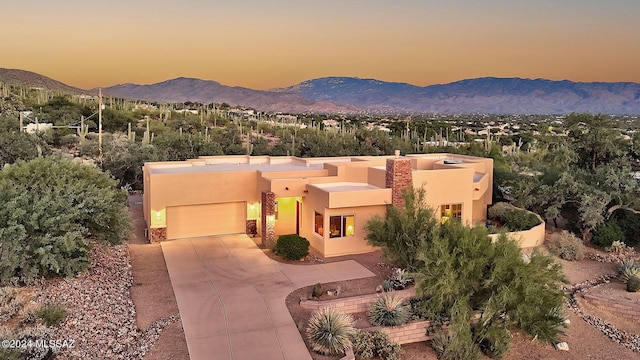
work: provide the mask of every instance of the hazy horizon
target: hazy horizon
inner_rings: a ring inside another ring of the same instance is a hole
[[[540,78],[581,82],[640,82],[640,45],[640,23],[635,19],[640,12],[640,1],[617,0],[604,3],[594,0],[566,0],[560,3],[549,0],[521,1],[488,0],[481,3],[470,0],[462,0],[441,4],[435,1],[402,0],[392,3],[380,0],[324,1],[306,1],[280,0],[269,2],[246,0],[231,2],[196,0],[181,1],[143,0],[132,2],[117,0],[104,4],[75,0],[46,1],[36,0],[29,2],[11,1],[3,6],[0,21],[6,29],[0,33],[3,52],[0,67],[32,71],[83,89],[111,86],[124,83],[149,84],[181,77],[189,77],[256,89],[269,89],[290,86],[306,80],[331,76],[346,76],[408,83],[419,86],[448,83],[469,78],[492,77]]]

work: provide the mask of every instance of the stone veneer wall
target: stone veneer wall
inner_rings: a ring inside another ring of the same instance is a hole
[[[159,242],[167,240],[167,235],[166,228],[153,228],[151,229],[150,230],[149,236],[149,240],[152,244],[153,243]]]
[[[268,191],[262,191],[261,200],[261,233],[262,243],[265,247],[270,248],[275,244],[275,231],[274,224],[267,221],[267,216],[275,215],[275,193]]]
[[[374,302],[381,297],[384,293],[376,293],[350,297],[326,300],[304,300],[300,301],[300,305],[305,309],[315,311],[324,308],[334,308],[343,313],[361,313],[368,312],[371,308]],[[428,321],[417,321],[395,327],[373,327],[361,329],[365,331],[372,331],[381,330],[388,334],[391,340],[401,344],[426,341],[431,339],[426,334],[426,330],[431,323]],[[415,289],[411,288],[406,290],[394,291],[393,294],[403,299],[408,299],[415,296]]]
[[[334,308],[343,313],[357,313],[369,311],[374,302],[384,294],[382,293],[375,293],[350,297],[326,300],[301,300],[299,305],[305,309],[315,311],[324,308]],[[415,290],[412,288],[407,290],[394,291],[393,294],[403,299],[408,299],[415,296]]]
[[[386,188],[392,188],[392,204],[397,207],[401,207],[404,203],[402,195],[403,189],[413,186],[411,159],[397,159],[387,159],[386,164]]]
[[[370,332],[380,330],[388,334],[391,340],[400,344],[413,343],[431,340],[431,336],[426,335],[426,329],[430,326],[430,322],[425,320],[426,321],[417,321],[394,327],[374,327],[363,329],[361,330]]]
[[[635,322],[640,322],[640,305],[633,301],[619,298],[617,300],[588,293],[585,293],[581,295],[587,302],[595,306],[621,318]]]

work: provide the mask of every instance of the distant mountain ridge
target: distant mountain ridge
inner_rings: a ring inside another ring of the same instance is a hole
[[[50,90],[77,93],[87,92],[86,91],[73,87],[67,85],[61,82],[39,74],[33,72],[17,69],[12,69],[0,68],[0,81],[9,84],[22,85],[37,88],[42,88]]]
[[[403,83],[385,82],[373,79],[362,79],[346,77],[328,77],[306,81],[278,91],[298,94],[308,98],[320,99],[340,103],[347,103],[361,108],[372,109],[396,109],[412,112],[462,113],[548,114],[561,114],[573,112],[584,112],[618,114],[640,114],[640,84],[628,82],[589,82],[555,81],[543,79],[503,78],[489,77],[463,80],[451,83],[421,87]]]
[[[422,87],[405,83],[346,77],[326,77],[305,81],[289,87],[269,90],[257,90],[223,85],[215,81],[181,77],[153,84],[145,85],[127,83],[103,88],[103,93],[110,96],[153,101],[177,102],[224,103],[250,107],[265,111],[296,113],[308,112],[327,113],[381,112],[388,113],[442,113],[543,114],[563,114],[575,112],[640,115],[640,84],[629,82],[589,82],[557,81],[542,79],[502,78],[489,77],[463,80],[445,84],[431,85]],[[0,68],[0,81],[74,92],[94,93],[95,90],[80,90],[44,76],[23,70]]]
[[[113,96],[154,101],[176,102],[227,103],[233,105],[242,105],[266,111],[276,111],[297,113],[308,112],[356,112],[357,108],[348,104],[338,105],[318,99],[309,99],[290,92],[280,92],[256,90],[247,88],[226,86],[214,81],[182,77],[148,85],[122,84],[102,89],[105,94]]]

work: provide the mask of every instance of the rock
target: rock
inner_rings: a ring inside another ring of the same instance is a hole
[[[567,342],[558,342],[554,344],[556,350],[561,351],[569,351],[569,347]]]
[[[564,325],[568,327],[571,323],[570,319],[566,318],[564,321]]]
[[[384,289],[382,285],[378,285],[375,290],[378,293],[380,293],[384,291]]]

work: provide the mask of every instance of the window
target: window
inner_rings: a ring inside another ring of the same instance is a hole
[[[448,204],[444,205],[441,205],[441,222],[444,223],[450,219],[450,218],[454,218],[461,219],[462,217],[462,204]]]
[[[354,215],[344,215],[340,216],[330,216],[330,238],[346,237],[355,235],[355,224]]]
[[[314,229],[315,233],[320,234],[318,235],[323,235],[323,215],[316,212],[315,211]]]

